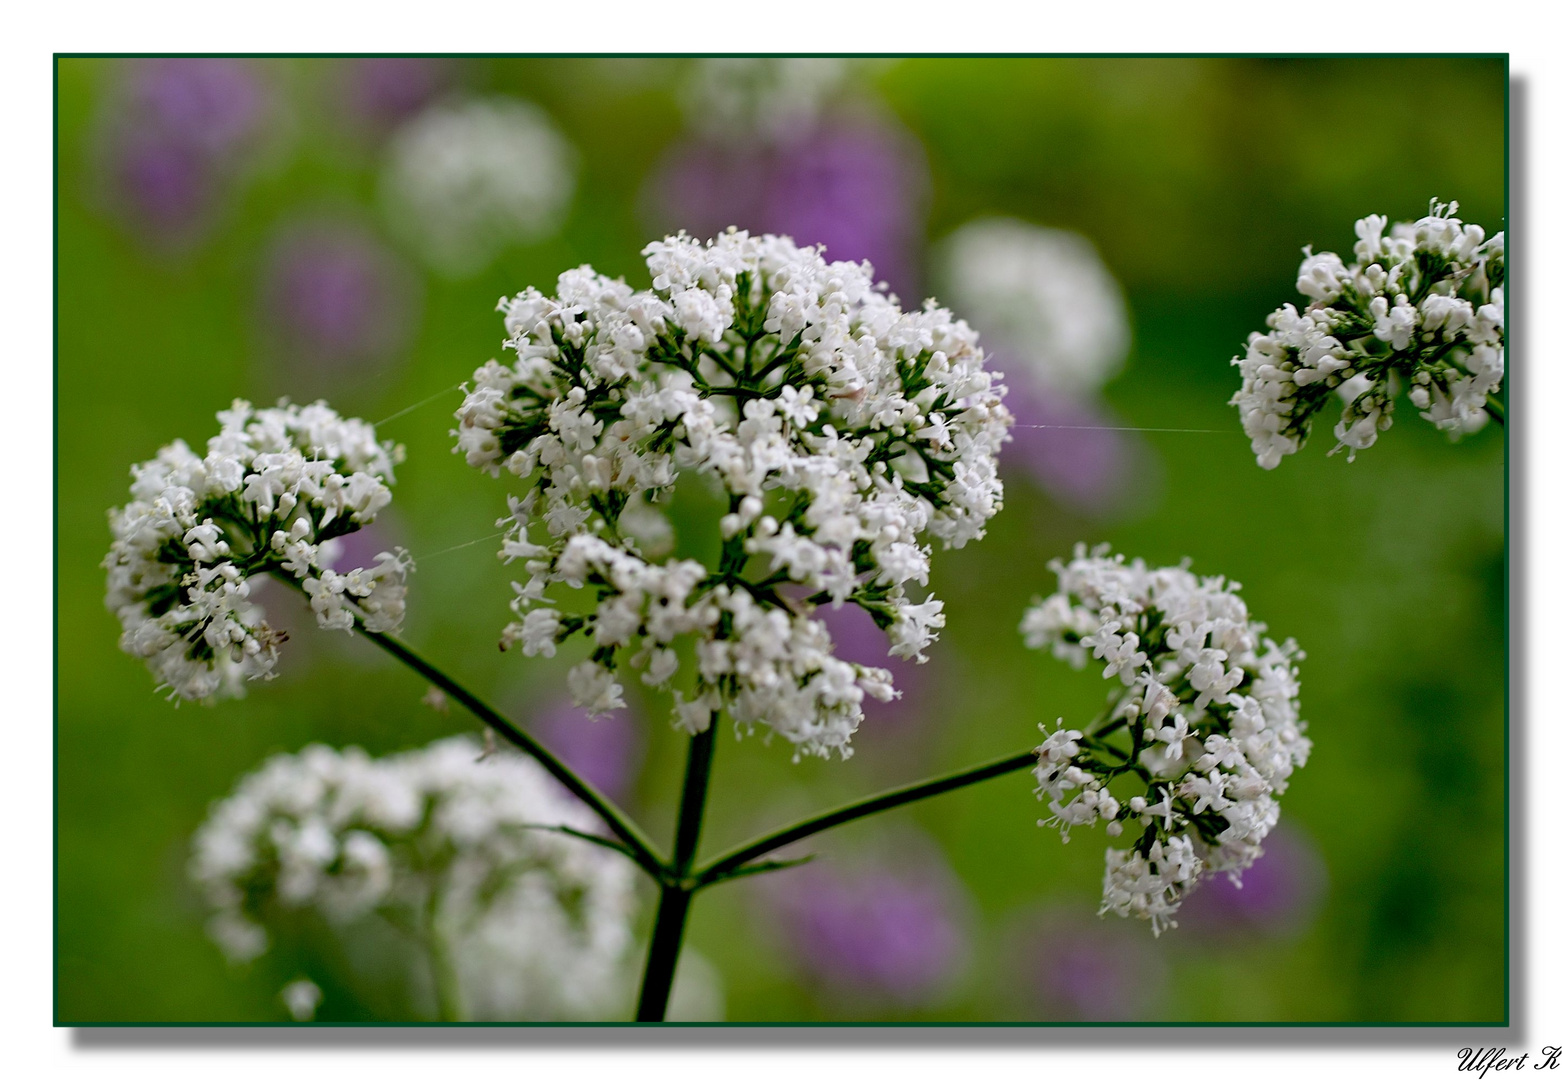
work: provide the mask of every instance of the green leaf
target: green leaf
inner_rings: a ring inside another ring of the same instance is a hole
[[[798,866],[811,861],[816,857],[815,852],[795,859],[771,860],[748,864],[726,873],[707,879],[702,879],[698,883],[701,887],[732,879],[757,875]]]

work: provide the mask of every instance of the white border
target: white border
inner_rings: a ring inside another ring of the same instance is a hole
[[[51,250],[52,52],[61,51],[753,51],[1393,51],[1507,51],[1529,94],[1528,222],[1520,224],[1531,303],[1558,295],[1556,267],[1543,259],[1558,235],[1550,192],[1557,187],[1558,82],[1549,63],[1556,43],[1536,5],[1502,2],[1397,5],[1121,2],[1105,4],[903,3],[872,8],[838,2],[750,3],[740,16],[737,3],[509,2],[351,5],[313,1],[224,5],[206,3],[33,4],[10,9],[0,69],[4,122],[5,243],[0,282],[11,338],[0,367],[0,458],[6,473],[0,564],[12,571],[3,592],[9,617],[0,621],[0,655],[6,664],[8,773],[0,794],[9,831],[0,904],[4,975],[0,979],[0,1055],[10,1075],[209,1076],[339,1074],[348,1062],[382,1077],[426,1076],[431,1067],[454,1064],[464,1078],[542,1073],[644,1077],[743,1074],[746,1080],[792,1079],[799,1067],[821,1075],[941,1076],[969,1064],[991,1077],[1203,1074],[1312,1076],[1321,1071],[1378,1077],[1453,1075],[1455,1062],[1444,1032],[1410,1029],[1340,1042],[1331,1031],[1275,1031],[1273,1050],[1252,1050],[1244,1036],[1212,1028],[1194,1049],[1169,1031],[1164,1049],[1124,1049],[1104,1030],[1095,1049],[932,1048],[888,1035],[878,1049],[789,1049],[786,1031],[758,1032],[755,1049],[416,1049],[247,1051],[76,1050],[68,1031],[52,1030],[51,838],[43,810],[52,804],[48,763],[52,760],[49,641],[39,628],[53,604],[39,537],[53,494],[40,458],[50,444]],[[1515,581],[1529,598],[1529,753],[1514,768],[1529,771],[1529,817],[1528,886],[1530,985],[1514,997],[1524,1029],[1519,1040],[1494,1030],[1476,1039],[1531,1050],[1562,1041],[1562,924],[1546,915],[1562,892],[1555,837],[1555,763],[1562,761],[1562,739],[1549,670],[1562,650],[1562,623],[1540,618],[1562,601],[1557,564],[1545,558],[1559,533],[1551,463],[1562,459],[1562,425],[1542,423],[1533,408],[1534,430],[1525,432],[1530,488],[1512,494],[1528,505],[1528,566],[1515,566]],[[1530,368],[1516,381],[1530,401],[1562,400],[1554,346],[1534,319],[1514,329],[1514,361]],[[1373,137],[1366,126],[1337,134],[1328,152],[1350,153],[1348,139]],[[104,327],[104,363],[113,363],[113,327]],[[1414,1049],[1423,1036],[1438,1049]]]

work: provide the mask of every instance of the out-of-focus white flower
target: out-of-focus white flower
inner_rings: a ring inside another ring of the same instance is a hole
[[[195,837],[190,875],[211,908],[210,934],[235,963],[251,959],[269,947],[265,925],[279,911],[313,908],[338,927],[378,914],[415,933],[445,984],[445,1011],[473,1019],[606,1019],[627,1008],[635,901],[632,864],[610,850],[545,828],[559,825],[590,832],[596,820],[527,757],[483,754],[477,741],[457,736],[408,753],[374,760],[355,747],[342,751],[314,744],[296,755],[278,755],[239,782],[233,794],[215,805]]]
[[[556,298],[531,289],[501,302],[514,363],[489,362],[476,372],[457,416],[456,449],[474,467],[530,482],[511,499],[502,558],[523,563],[529,579],[515,585],[517,615],[502,640],[538,654],[578,632],[594,640],[595,650],[569,677],[577,701],[598,711],[620,705],[621,657],[644,670],[646,683],[667,686],[679,668],[673,646],[681,638],[693,645],[692,685],[675,689],[679,727],[698,732],[720,708],[745,727],[764,724],[807,754],[847,753],[864,695],[893,696],[890,673],[838,660],[815,605],[857,603],[889,632],[897,655],[920,659],[943,623],[942,602],[910,595],[928,584],[931,538],[955,548],[979,537],[1003,500],[995,459],[1010,420],[972,329],[937,305],[906,313],[874,283],[867,264],[826,261],[819,250],[730,230],[707,244],[679,234],[645,248],[653,289],[638,291],[584,267],[561,274]],[[655,562],[637,543],[658,503],[690,471],[720,486],[729,510],[720,520],[716,566],[687,558]],[[561,583],[595,596],[587,615],[541,608],[548,587]],[[640,518],[632,534],[622,519],[631,506]]]
[[[575,152],[544,111],[532,103],[512,98],[487,98],[428,108],[393,137],[381,179],[381,200],[391,227],[410,243],[436,271],[451,277],[467,277],[482,271],[509,246],[544,239],[561,225],[575,186]]]
[[[1268,332],[1250,334],[1245,355],[1234,359],[1244,383],[1232,399],[1261,466],[1270,470],[1304,443],[1318,414],[1336,393],[1345,403],[1331,454],[1345,448],[1351,460],[1391,425],[1395,393],[1402,384],[1422,416],[1455,439],[1486,425],[1488,398],[1500,392],[1505,362],[1504,306],[1505,252],[1502,232],[1488,239],[1482,227],[1454,218],[1459,205],[1434,203],[1428,215],[1413,223],[1397,223],[1385,237],[1386,217],[1373,214],[1356,222],[1355,262],[1347,265],[1331,251],[1314,255],[1309,247],[1299,272],[1297,289],[1312,301],[1301,312],[1288,303],[1267,317]]]
[[[1037,750],[1038,791],[1066,842],[1069,828],[1104,821],[1110,837],[1137,823],[1143,829],[1128,849],[1108,849],[1102,910],[1149,920],[1158,935],[1203,872],[1225,871],[1235,877],[1263,853],[1260,843],[1279,819],[1278,803],[1294,769],[1305,764],[1311,745],[1299,716],[1296,662],[1305,657],[1293,640],[1278,644],[1264,635],[1265,625],[1251,619],[1233,581],[1197,577],[1184,566],[1155,569],[1079,545],[1071,562],[1053,561],[1060,591],[1029,608],[1020,627],[1027,643],[1081,668],[1090,657],[1107,662],[1104,676],[1120,683],[1102,720],[1083,730],[1065,729],[1061,722]],[[1124,800],[1125,785],[1137,792]]]
[[[937,253],[941,291],[986,338],[990,348],[1001,344],[1003,354],[1024,366],[1027,375],[1042,388],[1075,396],[1092,395],[1120,369],[1131,343],[1128,316],[1122,290],[1088,239],[1073,233],[1038,226],[1014,219],[980,219],[960,227],[940,244]]]
[[[811,127],[863,62],[844,58],[804,57],[712,57],[693,61],[680,94],[689,126],[707,136],[727,139],[754,138],[764,140],[794,135]]]
[[[289,1013],[295,1021],[307,1021],[312,1020],[324,995],[319,986],[307,978],[299,978],[285,985],[280,992],[280,996]]]
[[[273,677],[278,647],[287,635],[268,626],[259,607],[250,601],[250,578],[272,571],[299,579],[322,628],[352,630],[355,620],[374,633],[395,630],[403,617],[409,559],[404,551],[381,553],[374,566],[341,573],[323,566],[322,546],[369,523],[390,503],[393,466],[404,454],[400,447],[377,441],[372,424],[339,415],[322,402],[257,410],[241,399],[217,416],[222,426],[201,457],[180,440],[162,448],[156,458],[132,468],[131,502],[109,513],[114,541],[103,565],[107,572],[107,605],[122,621],[121,649],[144,660],[173,697],[204,701],[242,694],[244,680]]]

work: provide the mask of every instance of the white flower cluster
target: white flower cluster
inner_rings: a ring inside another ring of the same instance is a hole
[[[107,571],[107,605],[122,621],[121,649],[144,660],[173,697],[204,701],[242,694],[244,680],[272,677],[283,632],[272,629],[250,598],[253,578],[271,571],[299,579],[322,628],[352,630],[355,618],[372,633],[395,630],[403,616],[409,559],[404,551],[380,554],[375,566],[339,573],[329,568],[322,546],[371,522],[391,500],[389,486],[402,448],[377,442],[372,424],[339,415],[322,402],[258,409],[241,399],[217,415],[222,427],[202,457],[180,440],[161,448],[156,458],[132,468],[131,502],[109,513],[114,541],[103,565]]]
[[[771,139],[795,135],[810,128],[862,62],[837,57],[712,57],[694,61],[681,92],[684,109],[691,127],[705,134],[722,138],[750,138]]]
[[[636,907],[632,863],[606,848],[538,826],[565,826],[589,832],[595,820],[532,760],[513,755],[484,755],[476,740],[458,736],[406,753],[374,760],[356,747],[341,751],[315,744],[294,755],[278,755],[240,781],[232,795],[215,805],[195,837],[189,873],[213,911],[207,928],[233,962],[249,961],[269,948],[266,921],[288,910],[313,909],[338,928],[377,913],[418,937],[458,999],[445,1006],[468,1019],[604,1019],[623,1010]]]
[[[941,243],[938,255],[943,292],[983,334],[992,349],[1001,344],[1003,355],[1023,365],[1040,386],[1077,395],[1094,393],[1119,370],[1128,352],[1130,333],[1126,304],[1120,287],[1087,238],[1009,218],[979,219],[962,226]]]
[[[575,152],[539,106],[518,99],[489,98],[430,107],[399,131],[391,142],[381,184],[382,203],[390,223],[437,271],[451,277],[465,277],[481,272],[510,245],[537,241],[553,233],[561,225],[575,186]]]
[[[1343,415],[1333,431],[1338,442],[1332,453],[1346,447],[1351,458],[1391,425],[1395,391],[1402,382],[1421,415],[1454,438],[1485,426],[1489,396],[1499,393],[1504,372],[1504,233],[1487,238],[1482,227],[1454,218],[1459,204],[1433,204],[1428,215],[1413,223],[1396,223],[1385,237],[1386,217],[1373,214],[1356,222],[1355,262],[1347,266],[1336,253],[1306,250],[1296,286],[1311,301],[1302,312],[1287,303],[1268,317],[1269,332],[1250,334],[1245,355],[1231,362],[1240,369],[1244,385],[1232,399],[1261,466],[1270,470],[1304,443],[1319,412],[1334,393],[1344,400]]]
[[[868,264],[826,261],[819,250],[731,230],[705,245],[680,234],[645,248],[654,288],[639,292],[584,267],[561,274],[556,299],[532,289],[500,303],[516,361],[479,368],[458,416],[457,449],[473,467],[534,480],[524,497],[512,497],[503,557],[527,567],[503,641],[546,656],[575,631],[594,639],[594,655],[569,673],[576,701],[598,713],[622,705],[618,657],[623,649],[648,685],[667,686],[679,668],[678,639],[691,643],[697,669],[691,696],[676,691],[678,725],[698,732],[723,708],[741,725],[765,724],[807,754],[847,753],[866,693],[885,701],[894,695],[889,672],[839,661],[814,605],[857,603],[889,632],[893,655],[920,660],[944,620],[941,601],[907,594],[928,582],[931,536],[954,548],[980,537],[1003,497],[995,459],[1010,419],[972,330],[939,306],[906,313],[873,282]],[[713,480],[727,502],[716,567],[687,559],[655,563],[634,539],[685,471]],[[546,607],[545,590],[556,581],[595,592],[594,610],[582,617]]]
[[[1106,662],[1104,676],[1122,683],[1102,720],[1083,731],[1058,727],[1038,749],[1038,797],[1049,800],[1050,820],[1066,838],[1068,827],[1104,821],[1111,837],[1137,822],[1143,830],[1129,849],[1108,849],[1102,910],[1149,919],[1158,935],[1202,873],[1227,871],[1234,879],[1262,853],[1260,843],[1278,821],[1278,803],[1294,769],[1305,764],[1311,745],[1298,718],[1297,661],[1304,657],[1293,640],[1279,644],[1264,636],[1265,625],[1251,620],[1236,583],[1195,576],[1185,566],[1155,569],[1079,545],[1071,562],[1053,561],[1060,591],[1029,608],[1020,627],[1028,647],[1043,648],[1079,668],[1091,657]],[[1136,791],[1124,800],[1124,784]]]

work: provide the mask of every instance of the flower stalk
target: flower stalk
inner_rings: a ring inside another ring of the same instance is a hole
[[[713,720],[703,731],[691,737],[678,818],[673,863],[662,881],[657,913],[637,1010],[636,1021],[661,1021],[664,1017],[671,990],[693,893],[700,886],[688,876],[696,854],[708,790],[714,750],[716,726]]]
[[[661,878],[666,863],[644,832],[604,795],[586,780],[579,776],[544,746],[398,639],[385,634],[365,633],[368,638],[456,700],[506,740],[537,761],[573,794],[586,803],[623,843],[625,853],[651,876]]]
[[[653,1023],[664,1019],[694,893],[733,878],[798,864],[806,859],[756,865],[755,860],[789,844],[846,823],[1033,766],[1033,749],[940,777],[914,783],[816,815],[731,850],[697,871],[694,866],[712,769],[716,721],[691,738],[675,836],[674,855],[670,861],[661,856],[642,830],[621,810],[538,742],[397,638],[367,632],[369,639],[451,696],[517,748],[532,757],[592,809],[623,843],[615,846],[659,884],[659,900],[635,1019]]]
[[[676,829],[673,859],[665,860],[642,830],[619,808],[537,741],[396,637],[366,632],[367,638],[452,697],[517,748],[533,758],[596,813],[623,843],[612,844],[658,883],[660,894],[636,1015],[638,1021],[656,1022],[664,1019],[694,892],[728,879],[795,865],[804,859],[755,866],[755,860],[775,850],[830,828],[1032,766],[1036,758],[1033,749],[941,777],[910,784],[812,817],[733,849],[698,871],[694,867],[712,770],[716,728],[715,717],[704,730],[691,737]]]
[[[702,888],[741,874],[755,859],[802,839],[842,824],[1026,768],[1035,766],[1035,751],[1028,750],[1023,752],[940,777],[911,784],[855,802],[804,820],[755,840],[718,857],[696,875],[696,888]]]

